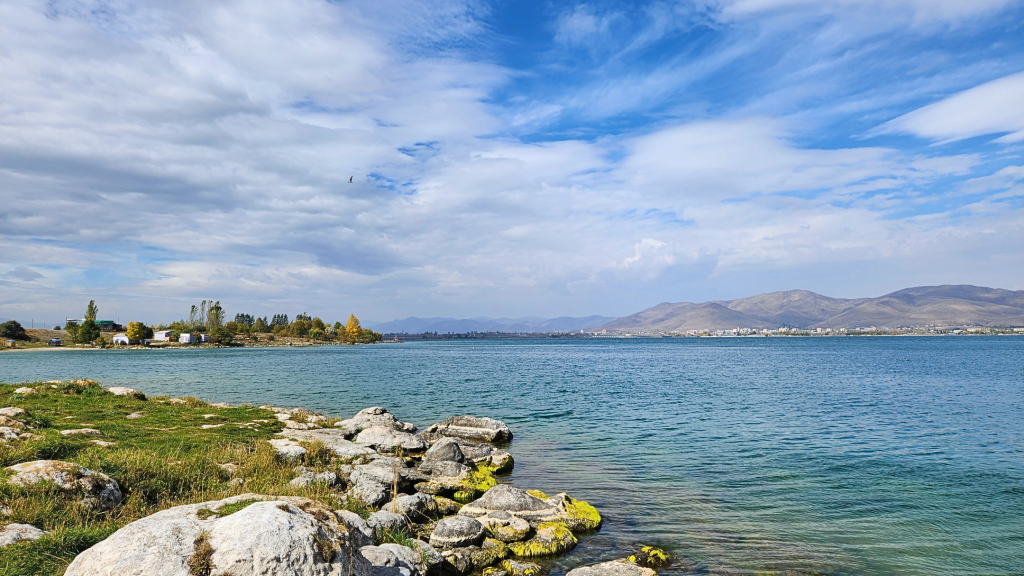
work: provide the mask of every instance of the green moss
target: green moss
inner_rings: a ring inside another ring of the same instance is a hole
[[[566,525],[559,522],[540,523],[534,537],[524,542],[517,542],[509,544],[509,550],[518,557],[532,558],[560,554],[568,551],[575,547],[578,541]]]
[[[564,499],[563,509],[568,517],[565,521],[573,531],[590,531],[598,529],[602,523],[602,517],[595,507],[584,501],[565,496]]]
[[[642,546],[639,551],[628,557],[628,561],[637,565],[649,568],[658,568],[666,566],[670,563],[671,557],[668,553],[659,548],[651,546]]]
[[[487,529],[487,533],[497,540],[505,542],[514,542],[523,540],[529,535],[529,529],[523,530],[517,530],[510,525],[500,526],[493,525]]]
[[[538,565],[534,563],[524,562],[519,562],[512,560],[504,560],[499,567],[511,576],[540,576],[542,573],[542,568]]]
[[[471,502],[475,499],[476,495],[476,491],[457,491],[453,493],[453,499],[457,502],[462,504],[466,504]]]

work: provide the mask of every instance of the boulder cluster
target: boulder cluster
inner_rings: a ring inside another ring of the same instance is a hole
[[[502,446],[514,437],[506,424],[490,418],[456,416],[420,431],[380,407],[370,407],[340,422],[308,410],[269,407],[285,427],[269,443],[278,459],[294,466],[290,488],[322,487],[325,498],[244,494],[219,500],[173,507],[129,523],[75,558],[64,576],[245,576],[249,575],[352,576],[461,576],[480,571],[486,576],[543,576],[547,572],[532,560],[562,554],[577,546],[577,534],[598,529],[603,519],[594,506],[563,493],[552,495],[499,483],[495,475],[511,471],[515,460]],[[41,485],[75,494],[83,506],[111,511],[124,499],[116,479],[69,462],[38,460],[9,467],[6,482],[24,487]],[[570,576],[655,576],[650,553],[643,550],[628,559],[574,569]],[[24,434],[23,409],[0,408],[0,437]],[[10,524],[0,530],[0,546],[46,535],[29,525]],[[308,453],[331,455],[331,470],[319,469]],[[138,391],[120,387],[112,393],[144,399]],[[99,432],[80,428],[72,434],[89,437]],[[240,470],[233,463],[221,466],[233,476]],[[234,477],[230,486],[244,486],[244,478]]]
[[[318,482],[345,489],[340,498],[355,500],[377,510],[366,521],[378,540],[387,535],[409,534],[423,559],[421,571],[460,575],[485,569],[516,575],[538,574],[542,568],[528,560],[566,553],[577,545],[577,533],[599,529],[602,519],[595,508],[564,493],[552,496],[499,483],[495,475],[510,471],[515,464],[512,455],[494,444],[508,442],[514,437],[506,423],[489,418],[456,416],[418,432],[413,424],[401,421],[383,407],[371,407],[333,425],[318,415],[271,407],[286,427],[271,443],[280,459],[298,462],[314,443],[351,463],[340,467],[341,474],[313,472],[301,466],[296,467],[296,485]],[[374,546],[374,558],[384,554]]]

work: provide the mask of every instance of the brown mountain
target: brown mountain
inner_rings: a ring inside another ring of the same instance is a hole
[[[876,298],[843,299],[826,297],[806,290],[795,290],[763,294],[735,300],[700,303],[662,303],[632,315],[618,319],[598,328],[616,332],[644,331],[664,332],[742,328],[776,328],[784,326],[802,328],[832,328],[917,326],[936,325],[1005,326],[1024,326],[1024,292],[962,285],[937,286],[909,288]]]

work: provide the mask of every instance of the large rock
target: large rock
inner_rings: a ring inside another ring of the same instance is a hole
[[[529,562],[522,562],[511,559],[506,559],[501,564],[501,569],[509,576],[541,576],[547,573],[542,567],[535,563]]]
[[[602,519],[597,509],[585,501],[573,499],[563,492],[550,497],[538,491],[524,491],[508,485],[498,485],[491,489],[479,499],[466,505],[460,510],[460,514],[476,517],[481,517],[495,511],[504,511],[524,519],[534,525],[544,522],[560,522],[576,533],[594,530],[600,527]]]
[[[413,495],[403,495],[398,497],[386,505],[385,509],[389,511],[400,515],[415,523],[425,522],[439,515],[439,507],[433,496],[423,493],[418,493]]]
[[[26,415],[26,411],[19,407],[6,407],[1,409],[0,410],[0,416],[15,418]]]
[[[395,452],[400,449],[406,452],[413,453],[425,451],[429,445],[426,441],[412,434],[381,426],[372,426],[361,431],[354,440],[356,444],[371,447],[380,451]]]
[[[38,460],[7,467],[15,474],[7,481],[13,484],[23,486],[32,486],[42,482],[49,482],[67,492],[76,492],[84,496],[82,503],[88,506],[100,509],[110,509],[120,503],[123,497],[117,482],[104,474],[87,469],[77,464],[59,461],[45,460]]]
[[[522,490],[506,484],[500,484],[488,490],[481,498],[465,505],[458,514],[473,517],[483,516],[495,511],[504,511],[533,523],[557,521],[561,518],[561,513],[555,507],[550,505],[545,501]]]
[[[360,549],[360,553],[372,566],[372,572],[374,576],[426,576],[428,569],[428,565],[419,551],[408,547],[393,543],[386,543],[378,546],[367,546]]]
[[[296,429],[287,429],[277,434],[287,439],[309,442],[319,441],[338,456],[342,458],[372,457],[375,453],[373,449],[348,441],[344,432],[340,430],[330,429],[301,430]]]
[[[484,526],[485,530],[492,538],[506,543],[520,541],[526,539],[529,534],[531,527],[528,521],[522,518],[515,516],[508,512],[499,510],[490,512],[483,516],[475,517]]]
[[[370,515],[367,519],[367,523],[375,532],[378,535],[388,532],[395,532],[403,530],[410,524],[405,516],[384,510],[380,510]]]
[[[454,548],[475,545],[483,540],[483,526],[475,519],[463,516],[452,516],[439,520],[431,534],[429,542],[431,546],[446,548]]]
[[[0,547],[5,547],[23,541],[37,540],[47,533],[31,525],[13,523],[5,526],[0,530]]]
[[[466,457],[461,449],[457,440],[452,438],[443,438],[432,445],[425,453],[422,461],[420,465],[420,469],[426,472],[432,472],[434,466],[438,465],[444,462],[452,462],[460,464],[466,462]]]
[[[267,441],[275,450],[278,458],[287,462],[293,462],[301,459],[308,451],[297,442],[293,440],[285,438],[276,439]]]
[[[80,554],[67,569],[64,576],[191,576],[189,563],[208,565],[212,575],[311,576],[373,576],[372,565],[357,551],[368,543],[360,531],[348,523],[347,516],[306,498],[279,497],[253,503],[237,511],[223,515],[213,514],[202,520],[198,514],[202,509],[217,511],[228,505],[266,497],[248,494],[222,500],[170,508],[128,524],[103,541]]]
[[[442,436],[461,438],[471,440],[490,442],[499,442],[511,440],[513,435],[508,426],[504,423],[494,419],[469,416],[454,416],[442,422],[429,427],[425,432]]]
[[[367,505],[373,507],[377,507],[390,500],[396,481],[401,485],[401,469],[390,465],[385,461],[375,461],[368,464],[354,466],[350,476],[351,490],[349,494]]]
[[[568,572],[567,576],[657,576],[656,572],[650,568],[646,568],[621,560],[617,560],[593,565],[576,568]]]
[[[416,432],[416,428],[413,424],[401,421],[382,407],[372,407],[360,411],[352,418],[335,423],[335,425],[351,437],[370,427],[383,427],[399,431],[410,433]]]
[[[575,547],[578,541],[569,528],[562,523],[552,522],[540,524],[537,528],[534,537],[524,542],[516,542],[509,544],[509,550],[518,557],[534,558],[565,553]]]

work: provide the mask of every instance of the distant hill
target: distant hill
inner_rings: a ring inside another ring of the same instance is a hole
[[[544,333],[551,332],[567,332],[593,328],[611,321],[615,318],[599,316],[578,317],[561,317],[550,319],[535,317],[526,317],[513,319],[505,318],[482,318],[462,319],[437,317],[433,318],[424,318],[410,317],[405,319],[379,323],[367,322],[367,326],[378,332],[389,333],[421,334],[427,332],[436,332],[440,334],[478,332]]]
[[[613,332],[645,331],[664,332],[699,330],[721,330],[737,328],[818,328],[886,327],[938,325],[1003,326],[1024,326],[1024,291],[1013,291],[964,285],[945,285],[909,288],[876,298],[841,299],[828,297],[804,290],[796,290],[768,293],[735,300],[700,303],[662,303],[632,315],[621,318],[598,327]]]

